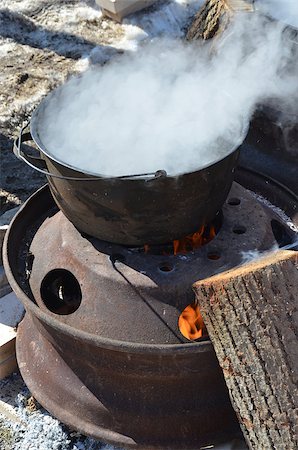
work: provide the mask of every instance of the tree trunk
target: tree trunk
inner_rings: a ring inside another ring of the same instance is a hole
[[[194,288],[199,306],[213,344],[228,387],[232,402],[248,444],[251,449],[261,450],[265,449],[298,450],[298,252],[290,251],[280,251],[258,261],[195,283]]]
[[[207,40],[212,38],[219,33],[223,32],[226,28],[228,26],[230,17],[237,11],[245,11],[250,12],[254,11],[253,0],[206,0],[202,7],[195,16],[188,30],[186,37],[187,40],[196,40],[200,39]]]

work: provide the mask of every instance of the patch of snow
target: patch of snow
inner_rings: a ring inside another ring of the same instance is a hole
[[[123,20],[123,26],[125,34],[123,39],[115,45],[118,48],[125,50],[131,50],[136,51],[142,41],[160,36],[165,36],[173,38],[183,37],[183,29],[197,10],[199,9],[203,2],[202,0],[192,0],[188,1],[180,0],[172,0],[174,1],[158,4],[153,9],[153,11],[146,14],[137,13]]]
[[[91,21],[100,19],[102,17],[102,13],[100,9],[92,8],[84,6],[85,7],[80,6],[75,9],[75,18],[79,21],[84,20]]]
[[[17,45],[14,41],[8,40],[7,41],[1,42],[0,45],[0,57],[6,56],[9,52],[13,52]],[[4,76],[3,72],[2,75],[3,76]]]

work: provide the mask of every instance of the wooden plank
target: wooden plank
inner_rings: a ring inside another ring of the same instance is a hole
[[[15,353],[13,353],[4,361],[0,362],[0,380],[8,376],[17,370],[18,367]]]
[[[96,0],[96,2],[102,9],[103,14],[119,22],[126,16],[133,13],[150,6],[154,4],[158,0],[133,0],[135,1],[129,0]]]

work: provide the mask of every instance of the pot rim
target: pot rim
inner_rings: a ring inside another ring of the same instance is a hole
[[[59,158],[53,156],[49,150],[45,147],[39,134],[38,125],[40,121],[40,117],[43,113],[47,105],[58,91],[62,89],[63,84],[48,94],[41,102],[33,112],[30,123],[30,130],[33,140],[41,153],[54,162],[83,175],[94,176],[95,178],[112,179],[118,178],[119,179],[123,178],[128,179],[136,178],[140,180],[145,179],[155,174],[153,173],[131,174],[114,176],[116,175],[105,175],[87,170],[83,170],[68,163],[64,162]],[[249,129],[249,120],[245,123],[243,122],[239,140],[234,146],[231,146],[231,150],[213,161],[205,164],[195,170],[188,172],[183,172],[172,175],[165,172],[163,168],[156,169],[155,173],[162,171],[166,173],[166,177],[173,179],[186,174],[192,174],[213,166],[226,158],[235,152],[242,144],[245,139]]]

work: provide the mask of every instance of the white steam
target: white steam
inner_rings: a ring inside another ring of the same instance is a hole
[[[298,28],[298,13],[297,0],[257,0],[256,5],[257,9],[267,14],[276,19]]]
[[[225,157],[242,142],[251,116],[257,103],[268,97],[278,97],[282,91],[289,98],[297,89],[297,76],[288,76],[284,69],[290,57],[290,42],[283,37],[283,25],[267,20],[258,14],[244,14],[237,17],[214,52],[214,44],[185,43],[177,40],[155,40],[144,46],[136,53],[122,56],[103,67],[96,67],[84,73],[81,77],[71,79],[64,87],[59,89],[39,115],[39,135],[49,154],[66,164],[86,172],[111,176],[153,172],[163,169],[172,175],[199,169]]]

